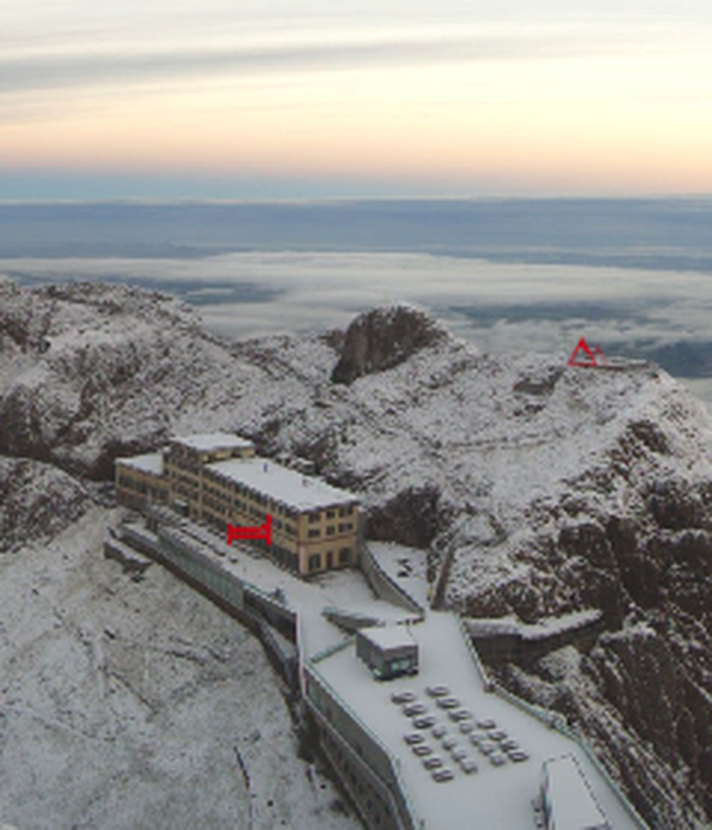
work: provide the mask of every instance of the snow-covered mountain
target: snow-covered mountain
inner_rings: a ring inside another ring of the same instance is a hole
[[[0,465],[1,517],[5,547],[21,544],[20,525],[31,535],[59,531],[59,511],[68,525],[98,497],[115,456],[158,447],[170,434],[218,429],[237,431],[254,439],[263,453],[308,458],[325,478],[360,492],[369,513],[369,536],[429,548],[434,601],[473,617],[517,617],[528,624],[574,610],[601,609],[606,629],[593,642],[562,648],[541,658],[493,666],[503,683],[526,698],[562,711],[601,753],[612,772],[653,827],[701,827],[712,813],[712,423],[704,407],[658,367],[634,365],[614,371],[569,368],[566,355],[486,355],[454,338],[434,321],[408,307],[375,310],[355,321],[348,331],[230,343],[205,333],[195,312],[166,296],[99,284],[69,284],[26,291],[4,282],[0,286],[0,452],[10,457]],[[29,521],[43,508],[56,524]]]

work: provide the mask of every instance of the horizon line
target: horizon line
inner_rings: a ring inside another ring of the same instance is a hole
[[[621,194],[600,195],[567,194],[505,195],[494,194],[465,196],[457,195],[411,195],[323,196],[244,198],[210,197],[117,197],[95,198],[20,198],[0,199],[0,207],[63,206],[103,205],[148,206],[188,206],[213,205],[236,206],[341,204],[394,203],[439,203],[528,202],[637,202],[712,201],[712,191],[699,193]]]

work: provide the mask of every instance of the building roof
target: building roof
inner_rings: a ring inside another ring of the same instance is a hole
[[[171,443],[175,443],[200,451],[214,451],[228,449],[241,449],[254,448],[254,444],[249,440],[230,433],[208,433],[204,434],[194,434],[187,436],[171,438]]]
[[[272,499],[293,509],[300,511],[325,508],[334,505],[357,502],[358,498],[351,493],[329,485],[318,479],[310,477],[269,461],[259,458],[233,459],[209,464],[207,468],[230,480],[257,491]]]
[[[376,646],[385,650],[394,648],[411,647],[416,648],[417,646],[407,627],[402,625],[396,625],[392,626],[373,626],[359,629],[358,633]]]
[[[117,459],[117,463],[122,465],[128,467],[158,476],[163,475],[163,457],[161,453],[151,453],[147,454]]]
[[[516,705],[505,696],[489,691],[454,613],[428,611],[424,620],[409,627],[422,657],[418,677],[401,677],[387,682],[377,681],[356,654],[353,644],[332,652],[309,666],[368,732],[394,758],[415,818],[429,828],[461,828],[475,826],[480,830],[519,830],[536,825],[532,803],[540,793],[543,761],[573,753],[598,803],[614,830],[638,830],[642,828],[575,739],[536,717],[523,705]],[[416,703],[422,703],[438,725],[446,728],[445,738],[456,739],[456,748],[465,749],[478,766],[478,772],[468,775],[430,729],[419,729],[424,741],[454,774],[453,780],[438,784],[403,738],[415,729],[414,722],[391,698],[392,692],[413,691]],[[471,740],[426,691],[429,686],[445,685],[471,715],[478,732],[501,730],[530,756],[520,763],[507,759],[499,767]],[[488,720],[495,725],[489,730],[479,727]],[[308,630],[309,617],[301,623]],[[601,830],[600,819],[592,828]]]
[[[603,816],[576,758],[571,753],[561,757],[546,761],[544,767],[546,771],[547,797],[550,812],[555,821],[556,830],[578,830],[583,827],[589,830],[609,830],[609,825]]]

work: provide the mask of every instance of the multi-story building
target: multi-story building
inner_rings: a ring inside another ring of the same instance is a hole
[[[118,501],[131,507],[139,508],[148,503],[157,504],[168,504],[170,496],[170,490],[168,481],[164,475],[163,456],[159,453],[148,454],[135,456],[117,461],[115,472],[115,481]]]
[[[262,539],[252,541],[283,566],[301,575],[306,575],[351,565],[357,563],[360,508],[358,499],[352,494],[263,458],[256,457],[252,443],[235,435],[215,434],[172,439],[162,453],[116,460],[117,495],[120,501],[135,507],[152,502],[170,504],[194,520],[204,522],[225,535],[229,526],[260,526],[271,516],[272,538],[270,546]]]

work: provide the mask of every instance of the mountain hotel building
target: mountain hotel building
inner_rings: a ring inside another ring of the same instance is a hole
[[[172,505],[193,520],[205,522],[227,538],[227,525],[244,526],[262,526],[268,514],[272,516],[272,544],[268,547],[262,539],[251,541],[283,566],[303,576],[355,564],[358,556],[357,544],[360,518],[359,500],[352,494],[263,458],[256,457],[253,444],[239,436],[218,433],[174,438],[162,452],[116,460],[117,497],[120,503],[139,508],[151,503]]]

